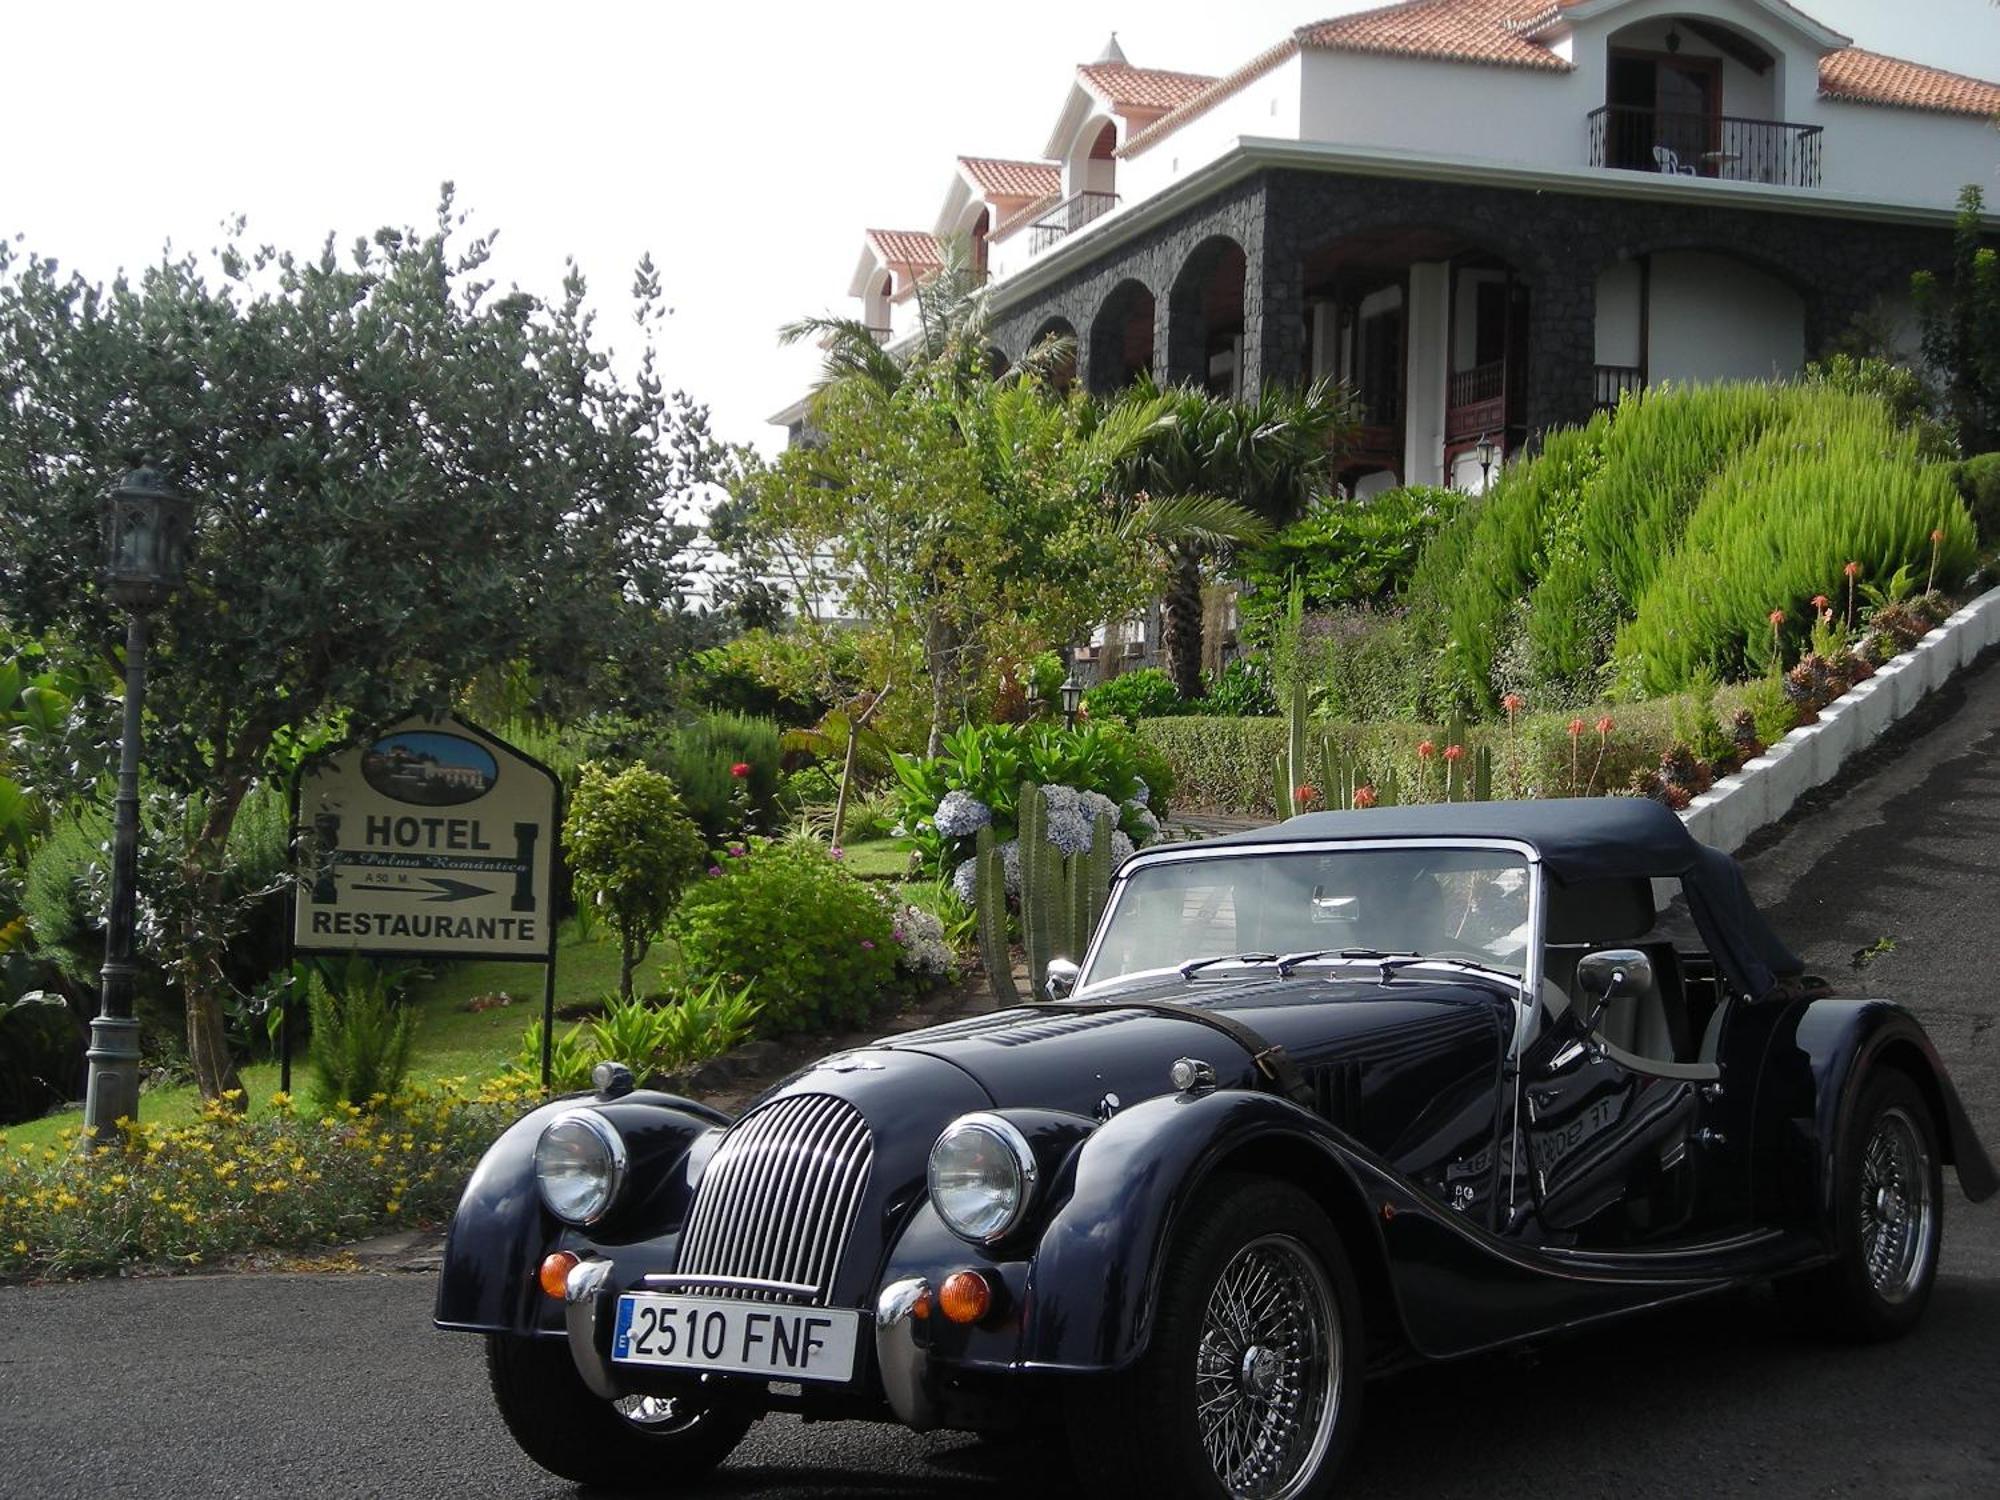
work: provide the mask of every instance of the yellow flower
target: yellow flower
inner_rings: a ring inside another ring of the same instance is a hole
[[[13,1252],[18,1255],[25,1255],[29,1253],[29,1244],[24,1240],[16,1240],[13,1245]]]
[[[125,1174],[121,1173],[116,1173],[108,1180],[113,1188],[121,1188],[125,1186],[128,1180]]]
[[[392,1215],[398,1212],[400,1207],[400,1199],[392,1198],[386,1202],[386,1211]]]
[[[155,1188],[150,1195],[150,1201],[155,1204],[159,1204],[165,1201],[165,1194],[163,1189]]]

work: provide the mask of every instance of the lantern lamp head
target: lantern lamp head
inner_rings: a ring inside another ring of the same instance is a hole
[[[1084,697],[1084,688],[1072,672],[1066,676],[1059,690],[1062,709],[1067,719],[1073,723]]]
[[[173,490],[159,471],[142,459],[109,491],[104,504],[104,582],[112,599],[127,609],[143,610],[159,606],[183,582],[193,520],[193,502]]]

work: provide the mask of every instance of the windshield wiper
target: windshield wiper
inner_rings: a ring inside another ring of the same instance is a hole
[[[1188,961],[1178,966],[1178,972],[1184,980],[1191,979],[1195,973],[1210,966],[1225,963],[1266,963],[1278,961],[1279,955],[1268,952],[1248,952],[1235,954],[1212,956]]]
[[[1280,978],[1288,978],[1296,968],[1305,963],[1326,958],[1336,958],[1366,960],[1413,959],[1417,957],[1413,949],[1392,953],[1372,948],[1350,947],[1336,950],[1309,950],[1289,954],[1277,960],[1277,972]]]
[[[1456,955],[1406,956],[1399,955],[1383,965],[1385,979],[1398,969],[1426,964],[1462,966],[1501,977],[1518,985],[1522,976],[1518,972],[1470,958]]]

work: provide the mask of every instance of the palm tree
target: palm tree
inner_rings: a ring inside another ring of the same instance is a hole
[[[1323,380],[1303,389],[1270,386],[1248,401],[1218,397],[1188,384],[1161,391],[1144,378],[1117,398],[1118,403],[1169,401],[1166,416],[1122,473],[1123,483],[1159,503],[1174,497],[1201,497],[1230,504],[1232,510],[1256,519],[1260,528],[1231,535],[1191,530],[1157,546],[1167,572],[1162,646],[1170,675],[1182,696],[1198,696],[1201,687],[1202,572],[1204,563],[1231,542],[1253,541],[1296,518],[1327,484],[1337,457],[1359,423],[1354,400],[1347,386]]]

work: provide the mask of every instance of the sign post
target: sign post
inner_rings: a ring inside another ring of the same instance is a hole
[[[542,1082],[550,1085],[556,941],[553,864],[559,825],[559,782],[550,769],[463,720],[413,717],[358,745],[302,768],[294,793],[294,825],[309,852],[309,866],[295,895],[291,937],[293,953],[536,962],[545,965]],[[291,996],[281,1016],[282,1088],[290,1087]]]

